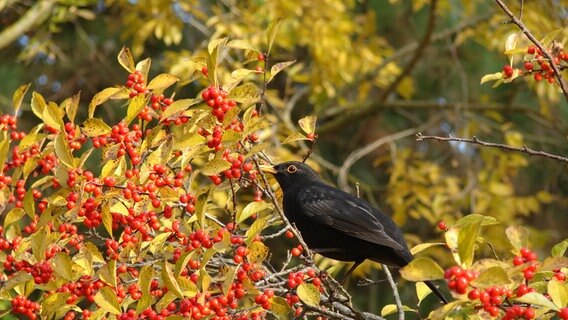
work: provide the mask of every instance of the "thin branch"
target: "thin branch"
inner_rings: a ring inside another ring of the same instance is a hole
[[[397,308],[398,314],[398,319],[400,320],[404,320],[405,317],[404,310],[400,297],[397,287],[396,283],[393,278],[391,273],[387,265],[383,264],[382,263],[382,267],[386,275],[388,281],[393,291],[393,294]]]
[[[40,24],[49,18],[50,15],[56,2],[55,0],[46,0],[44,1],[39,1],[33,6],[19,19],[16,22],[5,29],[0,34],[0,50],[4,48],[35,26]]]
[[[416,134],[416,141],[432,140],[443,141],[448,141],[461,142],[496,148],[529,154],[529,155],[533,156],[537,156],[544,157],[552,159],[559,161],[568,163],[568,158],[561,156],[542,151],[532,149],[526,146],[521,147],[517,147],[503,144],[488,142],[483,141],[474,136],[472,139],[464,138],[447,137],[433,136],[424,136],[420,132]]]
[[[410,136],[416,132],[432,126],[432,124],[439,120],[439,116],[431,118],[427,123],[417,127],[408,129],[386,136],[382,137],[363,147],[353,151],[345,160],[339,171],[338,178],[338,184],[341,189],[346,190],[350,189],[347,179],[350,168],[359,160],[384,144]]]
[[[512,23],[518,26],[519,29],[526,35],[528,39],[540,49],[542,53],[549,61],[549,63],[554,71],[557,79],[559,83],[561,89],[567,101],[568,101],[568,86],[564,80],[562,76],[558,66],[554,61],[552,54],[540,43],[528,29],[520,19],[516,17],[512,11],[504,4],[502,0],[494,0],[510,18]]]

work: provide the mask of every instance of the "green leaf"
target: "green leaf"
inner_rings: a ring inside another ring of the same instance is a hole
[[[554,303],[558,308],[562,308],[568,305],[568,285],[564,282],[553,279],[548,282],[548,287],[547,291],[549,295]]]
[[[498,196],[505,197],[510,196],[514,193],[513,186],[510,184],[502,183],[493,181],[495,182],[490,183],[488,188],[490,192]]]
[[[71,259],[68,254],[61,252],[52,257],[53,270],[58,274],[64,279],[68,281],[73,281],[73,273],[72,269],[73,263]]]
[[[131,73],[136,72],[134,59],[131,50],[127,47],[123,47],[119,53],[117,58],[121,66],[129,72]]]
[[[247,258],[249,262],[254,263],[262,263],[268,256],[269,252],[269,248],[261,242],[257,241],[253,241],[249,246],[249,253],[247,254]]]
[[[59,160],[68,167],[70,168],[74,168],[75,167],[73,157],[69,148],[64,132],[58,134],[55,140],[54,144],[55,152]]]
[[[230,168],[232,164],[225,160],[221,159],[213,159],[209,161],[208,161],[206,165],[202,168],[200,169],[202,174],[209,176],[215,175],[221,172]]]
[[[432,291],[424,282],[416,282],[415,289],[416,289],[416,293],[418,300],[418,305],[429,295],[433,292]]]
[[[248,82],[233,89],[228,95],[228,99],[233,99],[237,102],[243,104],[252,104],[258,102],[260,99],[260,94],[258,88],[252,83]]]
[[[10,140],[6,137],[6,131],[4,131],[4,132],[0,134],[0,137],[4,137],[3,138],[0,142],[0,165],[3,169],[4,166],[9,153],[10,144]]]
[[[198,99],[181,99],[175,101],[162,112],[160,119],[160,121],[166,119],[175,118],[180,114],[188,109],[192,106],[200,102],[202,100]]]
[[[308,283],[302,283],[304,284],[300,284],[297,288],[297,294],[301,301],[308,305],[313,306],[319,306],[321,296],[318,288],[312,284]]]
[[[184,296],[178,283],[176,279],[173,274],[172,269],[170,264],[165,261],[163,261],[161,272],[161,278],[164,283],[168,289],[170,291],[177,297],[183,300]]]
[[[108,100],[113,96],[122,91],[122,88],[118,87],[111,87],[103,90],[97,93],[92,99],[88,107],[88,118],[92,118],[94,116],[95,108]]]
[[[272,66],[270,72],[270,76],[268,80],[267,79],[267,83],[270,83],[278,73],[282,71],[282,70],[296,62],[296,60],[291,60],[293,61],[280,62]]]
[[[561,242],[553,246],[553,247],[551,250],[551,256],[555,257],[560,256],[564,256],[565,253],[568,247],[568,239],[566,239]]]
[[[98,118],[88,118],[82,125],[81,132],[90,137],[96,137],[109,134],[113,129],[109,126],[102,120]]]
[[[460,260],[465,267],[470,267],[473,262],[475,246],[477,237],[481,228],[482,220],[479,220],[475,222],[464,227],[459,230],[458,237],[458,252]]]
[[[227,92],[231,92],[245,77],[252,73],[255,73],[255,70],[245,69],[237,69],[231,73],[231,76],[229,82],[224,85],[223,86],[223,90]]]
[[[480,275],[471,283],[475,286],[481,288],[487,288],[493,286],[505,286],[511,284],[511,280],[508,276],[506,271],[501,267],[495,266],[486,269],[480,273]]]
[[[139,275],[138,282],[142,295],[136,306],[136,310],[137,314],[139,314],[149,307],[152,302],[152,298],[150,293],[151,281],[153,277],[154,270],[152,265],[146,265],[141,268]]]
[[[50,232],[45,226],[31,235],[31,246],[33,255],[36,261],[41,261],[45,260],[45,253],[50,242],[49,239]]]
[[[519,250],[523,247],[527,247],[528,245],[528,238],[529,234],[527,229],[521,226],[511,226],[506,229],[506,235],[509,240],[509,241],[514,248],[518,251]]]
[[[108,234],[113,238],[112,227],[113,223],[112,214],[108,205],[104,205],[103,207],[102,205],[101,216],[103,224],[103,225]]]
[[[150,81],[146,88],[149,90],[161,90],[169,87],[179,81],[179,78],[175,77],[175,76],[170,74],[162,73],[157,76]]]
[[[535,292],[531,292],[526,294],[519,298],[514,299],[519,302],[531,304],[543,307],[557,311],[558,311],[558,307],[542,294]]]
[[[307,134],[311,134],[315,132],[316,126],[317,117],[315,116],[306,116],[298,121],[299,124],[302,130]]]
[[[146,105],[146,95],[138,95],[136,96],[130,100],[127,110],[127,114],[125,119],[124,120],[127,126],[130,122],[136,118],[139,113],[143,110]]]
[[[540,270],[543,271],[550,271],[564,268],[568,267],[568,257],[560,256],[556,256],[558,257],[549,257],[545,259],[544,260],[541,266]]]
[[[277,20],[272,22],[269,26],[268,30],[267,31],[267,42],[268,46],[267,55],[269,55],[271,51],[273,43],[281,23],[281,19],[277,19]]]
[[[401,276],[407,280],[416,282],[421,281],[433,280],[442,279],[444,276],[444,271],[435,261],[430,258],[424,257],[418,257],[411,261],[407,266],[403,267],[400,271]]]
[[[121,312],[119,303],[116,295],[114,291],[109,287],[102,287],[97,293],[94,298],[96,304],[103,310],[112,314],[120,314]]]
[[[14,115],[18,115],[19,114],[19,110],[21,106],[24,97],[28,90],[29,90],[31,83],[29,83],[25,85],[21,85],[14,93],[12,99],[12,106],[14,109]]]
[[[252,215],[256,213],[258,213],[268,209],[273,209],[273,205],[263,201],[259,202],[249,202],[238,216],[237,219],[237,224],[241,223]]]
[[[10,225],[14,223],[19,221],[24,215],[25,213],[24,209],[20,208],[12,208],[6,215],[3,223],[3,227],[6,228]]]

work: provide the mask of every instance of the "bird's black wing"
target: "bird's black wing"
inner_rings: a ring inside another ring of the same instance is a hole
[[[387,233],[383,224],[387,224],[387,228],[391,228],[395,234],[398,230],[390,218],[372,207],[367,203],[351,195],[340,190],[324,184],[318,184],[303,188],[301,193],[298,196],[302,215],[317,223],[329,226],[351,236],[373,243],[393,248],[393,249],[407,252],[407,248],[401,244]]]

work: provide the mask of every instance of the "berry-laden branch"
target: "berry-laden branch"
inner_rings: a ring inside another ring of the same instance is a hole
[[[449,137],[431,136],[426,136],[419,132],[416,135],[416,141],[433,140],[442,141],[446,141],[461,142],[475,144],[487,147],[497,148],[507,150],[525,153],[533,156],[537,156],[544,157],[568,163],[568,158],[561,156],[542,151],[532,149],[526,146],[520,147],[516,147],[508,145],[483,141],[474,136],[472,139],[464,138],[459,138],[448,136]]]
[[[551,53],[538,41],[530,31],[519,18],[517,18],[513,12],[504,4],[502,0],[494,0],[510,18],[512,23],[518,26],[519,28],[535,46],[537,46],[545,57],[549,60],[550,65],[554,71],[557,79],[559,83],[561,89],[568,103],[568,86],[562,76],[559,67]]]

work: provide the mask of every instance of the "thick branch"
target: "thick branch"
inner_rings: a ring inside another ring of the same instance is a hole
[[[448,137],[430,136],[425,136],[419,133],[415,136],[417,141],[431,140],[444,141],[448,141],[461,142],[475,144],[487,147],[499,148],[500,149],[512,151],[525,153],[533,156],[537,156],[544,157],[568,163],[568,158],[561,156],[542,151],[534,150],[526,146],[522,147],[516,147],[508,145],[483,141],[474,136],[472,139],[462,138]]]
[[[32,7],[16,22],[0,33],[0,50],[7,46],[17,39],[26,32],[35,26],[44,22],[50,15],[56,1],[54,0],[45,0],[38,2]]]
[[[520,19],[515,16],[513,12],[500,0],[494,0],[503,10],[510,18],[512,23],[518,26],[521,31],[527,36],[529,40],[539,48],[544,56],[549,60],[549,63],[553,69],[562,91],[567,101],[568,101],[568,87],[561,74],[558,65],[554,61],[552,54],[540,43],[528,29]]]
[[[423,53],[430,44],[435,25],[436,17],[437,0],[431,0],[429,15],[429,18],[425,34],[409,62],[403,70],[389,86],[388,88],[384,90],[377,100],[377,105],[382,105],[387,99],[391,93],[395,91],[403,79],[410,74],[420,59],[424,56]],[[333,120],[326,124],[322,125],[319,129],[319,133],[322,133],[334,130],[346,123],[350,122],[354,119],[371,115],[376,110],[369,108],[359,108]]]

